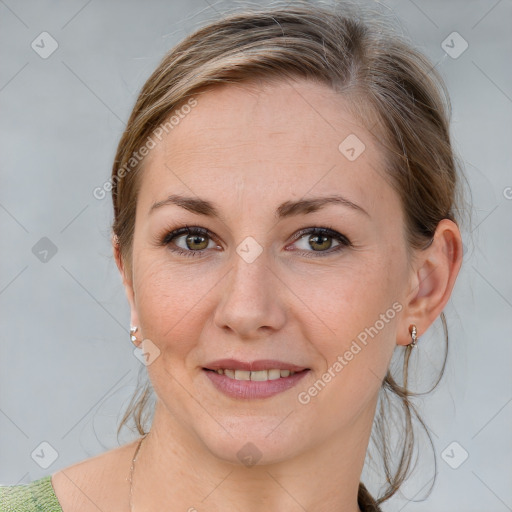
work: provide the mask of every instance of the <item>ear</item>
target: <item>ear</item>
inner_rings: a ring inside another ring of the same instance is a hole
[[[131,269],[127,266],[123,260],[117,236],[113,235],[111,240],[116,264],[120,273],[127,298],[130,306],[131,315],[130,326],[140,326],[135,303],[135,295],[133,287],[133,282]]]
[[[397,345],[408,345],[411,341],[410,328],[411,324],[416,325],[418,338],[424,333],[441,313],[449,299],[462,263],[462,240],[458,226],[452,220],[444,219],[439,222],[435,232],[433,242],[425,249],[416,251],[414,259],[408,295],[406,299],[397,337]]]

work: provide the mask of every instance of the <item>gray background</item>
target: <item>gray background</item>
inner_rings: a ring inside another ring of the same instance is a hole
[[[136,385],[141,363],[133,354],[128,335],[128,308],[109,244],[111,209],[110,199],[96,200],[91,191],[108,179],[115,148],[138,91],[166,51],[195,28],[233,7],[233,3],[201,0],[159,1],[28,1],[0,0],[0,106],[1,151],[0,224],[1,229],[0,306],[2,342],[0,346],[0,484],[25,483],[117,446],[115,431],[120,415]],[[512,73],[511,0],[392,1],[383,2],[400,19],[417,46],[430,57],[446,80],[453,104],[452,135],[473,191],[474,223],[464,231],[465,261],[446,313],[450,329],[450,355],[445,377],[436,391],[418,402],[430,427],[438,461],[436,486],[427,501],[419,501],[428,489],[435,469],[424,438],[418,469],[399,495],[383,507],[387,511],[471,511],[499,512],[512,510],[511,420],[512,402],[512,301],[511,242],[512,182],[511,163]],[[420,378],[416,389],[427,389],[442,347],[440,324],[436,323],[423,338],[413,364]],[[30,45],[45,30],[59,43],[53,55],[43,59]],[[45,470],[30,455],[45,440],[58,451],[58,458]],[[455,30],[470,46],[456,59],[448,55],[440,44]],[[364,469],[371,489],[379,488],[372,471]],[[125,430],[120,442],[130,441],[134,435]],[[58,251],[53,254],[43,237],[47,237]],[[470,455],[457,469],[452,468],[463,460],[464,450]]]

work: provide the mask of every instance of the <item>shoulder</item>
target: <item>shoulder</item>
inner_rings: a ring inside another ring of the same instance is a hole
[[[100,510],[121,510],[126,507],[129,489],[129,473],[136,442],[133,442],[64,468],[51,475],[51,483],[55,494],[59,502],[63,512],[96,512]]]
[[[27,484],[0,486],[0,512],[36,512],[43,510],[50,512],[62,512],[59,502],[53,490],[51,482],[51,477],[49,475]]]

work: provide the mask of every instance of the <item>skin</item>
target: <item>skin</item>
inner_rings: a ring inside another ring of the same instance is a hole
[[[405,242],[402,206],[383,171],[383,154],[377,140],[349,112],[345,100],[325,86],[304,81],[235,85],[213,88],[198,96],[198,104],[151,152],[146,161],[137,204],[132,261],[123,262],[115,245],[115,252],[131,309],[131,323],[140,327],[137,336],[161,351],[147,369],[158,399],[153,425],[138,455],[133,490],[134,510],[171,510],[304,511],[358,511],[357,492],[380,388],[395,347],[411,343],[409,326],[416,324],[419,338],[440,314],[449,298],[461,264],[462,244],[458,226],[447,219],[440,221],[432,244],[425,250],[411,253]],[[298,386],[270,398],[255,400],[230,399],[214,388],[201,369],[210,361],[228,357],[241,360],[278,359],[311,368]],[[307,405],[298,402],[297,393],[308,389],[349,349],[353,340],[397,302],[402,308]],[[274,212],[283,202],[339,194],[365,209],[366,213],[338,204],[328,204],[315,212],[277,219]],[[191,258],[171,251],[177,245],[187,251],[186,233],[167,245],[159,243],[169,231],[185,225],[206,227],[213,235],[203,253]],[[219,219],[193,213],[173,204],[150,210],[154,203],[164,200],[175,193],[211,201],[222,215]],[[328,249],[308,244],[309,234],[293,239],[299,229],[326,226],[347,237],[352,245],[335,252],[336,239]],[[355,161],[349,161],[337,147],[350,134],[355,134],[367,147]],[[252,263],[246,262],[235,250],[247,236],[253,237],[264,250]],[[245,467],[236,454],[249,441],[262,455],[256,466]]]

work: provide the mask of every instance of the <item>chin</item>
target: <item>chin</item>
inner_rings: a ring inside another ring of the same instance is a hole
[[[223,461],[240,466],[246,466],[275,464],[295,457],[304,451],[304,436],[295,435],[290,431],[283,428],[275,429],[281,420],[271,417],[266,421],[261,418],[247,418],[226,421],[222,424],[227,428],[207,433],[198,433],[203,443],[213,456]]]

